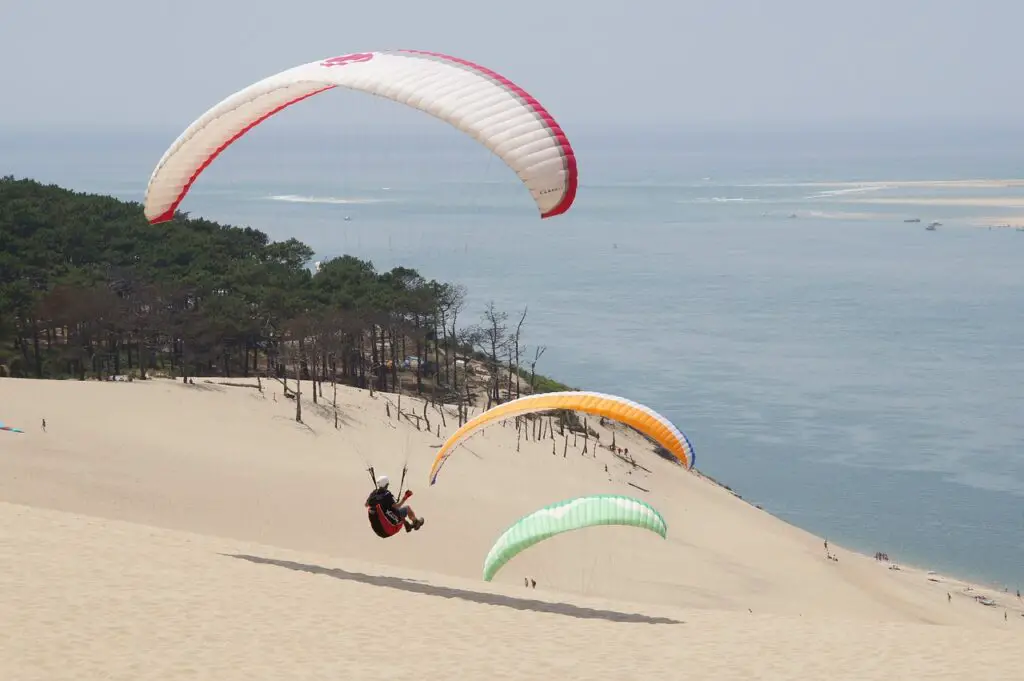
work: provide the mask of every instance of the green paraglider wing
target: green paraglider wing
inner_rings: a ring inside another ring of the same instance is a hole
[[[489,582],[505,564],[520,552],[540,542],[559,534],[592,526],[607,525],[631,526],[650,530],[665,538],[667,533],[667,524],[659,512],[647,503],[630,497],[615,495],[595,495],[565,500],[542,508],[523,517],[505,531],[491,548],[484,562],[483,579]]]

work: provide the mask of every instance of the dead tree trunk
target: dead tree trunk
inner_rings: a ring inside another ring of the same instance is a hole
[[[296,363],[296,391],[295,393],[296,409],[295,421],[302,424],[301,390],[301,363]]]
[[[513,374],[513,365],[514,363],[515,381],[515,396],[517,399],[521,396],[519,374],[521,330],[529,308],[524,308],[513,337],[513,343],[510,352],[510,363],[509,374],[510,380],[509,393],[510,399],[512,394],[512,387],[511,382]]]
[[[535,356],[531,363],[530,385],[531,393],[535,392],[536,369],[536,365],[546,349],[546,346],[540,346],[535,349]]]

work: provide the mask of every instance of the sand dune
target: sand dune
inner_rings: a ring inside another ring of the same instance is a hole
[[[999,178],[985,179],[977,179],[941,180],[889,180],[818,182],[788,183],[769,183],[754,186],[791,186],[857,188],[947,188],[970,189],[991,189],[1024,187],[1024,179]]]
[[[965,678],[983,669],[986,678],[1021,678],[1016,643],[1024,633],[1021,604],[1012,596],[907,568],[895,572],[874,560],[833,546],[840,561],[826,560],[821,539],[773,518],[711,482],[654,456],[639,438],[618,429],[616,437],[649,473],[574,440],[517,441],[515,427],[492,427],[453,455],[433,488],[425,482],[439,439],[440,413],[427,409],[433,435],[396,416],[396,396],[339,388],[339,429],[331,410],[304,400],[305,426],[293,422],[294,406],[274,383],[263,392],[202,382],[81,383],[0,379],[0,418],[29,432],[0,436],[0,560],[5,564],[0,597],[11,614],[0,623],[0,678],[281,678],[365,678],[385,672],[419,678],[632,678],[645,673],[685,670],[702,678]],[[604,491],[630,494],[656,505],[669,523],[669,540],[624,528],[597,528],[551,539],[514,558],[490,585],[480,579],[483,557],[498,534],[520,515],[561,498]],[[413,507],[428,520],[422,531],[381,541],[368,529],[361,505],[370,487],[366,464],[397,478],[407,462]],[[408,644],[400,649],[382,638],[382,619],[408,632]],[[422,403],[403,395],[402,409],[423,415]],[[972,598],[984,593],[1000,605],[986,608]],[[522,587],[526,575],[538,580],[537,590]],[[612,431],[592,422],[606,444]],[[449,416],[442,437],[456,426]]]
[[[1011,208],[1024,208],[1024,196],[1010,197],[1004,196],[982,197],[908,197],[884,197],[845,199],[844,202],[851,203],[890,205],[912,205],[935,206]]]
[[[972,218],[968,221],[972,225],[984,227],[1007,228],[1013,228],[1024,227],[1024,215],[1016,214],[1003,214],[1005,215],[984,216],[980,216]]]

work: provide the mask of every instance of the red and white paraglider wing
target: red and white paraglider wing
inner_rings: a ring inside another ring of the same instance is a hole
[[[561,127],[538,101],[513,83],[489,69],[455,57],[413,50],[349,54],[295,67],[260,81],[226,98],[190,125],[165,153],[151,176],[145,199],[145,216],[152,223],[170,220],[197,177],[226,147],[262,121],[289,106],[321,92],[338,87],[370,93],[424,111],[465,132],[499,156],[527,186],[543,218],[565,213],[573,203],[578,185],[575,155]]]

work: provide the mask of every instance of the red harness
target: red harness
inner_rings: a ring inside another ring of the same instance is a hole
[[[369,520],[371,526],[375,533],[382,538],[387,538],[392,536],[402,530],[404,526],[402,519],[395,514],[384,510],[380,504],[376,504],[373,508],[367,507]],[[403,503],[412,495],[411,491],[407,490],[399,503]]]

